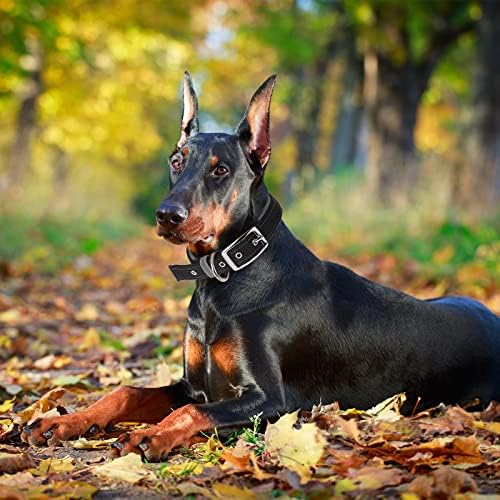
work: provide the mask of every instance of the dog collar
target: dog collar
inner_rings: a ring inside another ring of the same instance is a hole
[[[269,195],[267,207],[255,226],[251,228],[222,250],[216,251],[204,256],[188,265],[174,265],[168,266],[178,282],[182,280],[214,278],[221,282],[225,282],[229,279],[231,271],[239,271],[255,261],[269,246],[269,240],[281,220],[282,208],[276,199]]]

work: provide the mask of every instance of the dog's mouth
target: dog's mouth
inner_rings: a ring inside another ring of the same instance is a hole
[[[186,234],[180,231],[167,231],[163,228],[159,227],[157,229],[157,235],[167,241],[171,243],[180,245],[183,244],[194,244],[201,243],[206,245],[212,243],[216,235],[212,232],[202,236],[200,234],[192,235]]]

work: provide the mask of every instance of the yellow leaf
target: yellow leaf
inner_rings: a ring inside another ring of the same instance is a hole
[[[16,309],[8,309],[0,314],[0,321],[6,323],[13,324],[15,323],[19,320],[20,316],[20,312]]]
[[[451,245],[447,245],[434,252],[432,258],[433,262],[437,264],[443,265],[448,263],[453,257],[455,253],[455,248]]]
[[[61,459],[53,458],[45,459],[41,461],[36,469],[31,469],[30,472],[37,476],[44,476],[48,474],[53,473],[67,472],[73,470],[74,468],[73,460],[69,455]]]
[[[85,333],[83,340],[78,350],[84,351],[88,350],[92,348],[99,348],[101,345],[101,340],[97,329],[93,328],[89,328]]]
[[[298,473],[302,482],[304,482],[311,478],[311,467],[315,465],[320,460],[326,445],[326,440],[321,433],[320,429],[313,423],[303,424],[299,430],[293,427],[297,419],[298,411],[283,416],[274,424],[269,424],[266,430],[265,437],[265,448],[268,453],[277,458],[280,464]]]
[[[0,404],[0,413],[5,413],[13,409],[15,399],[8,399],[10,400],[6,400]]]
[[[107,449],[111,443],[117,439],[115,438],[104,439],[98,440],[88,440],[84,437],[78,438],[80,439],[70,441],[69,443],[73,448],[78,449]]]
[[[489,432],[495,433],[496,434],[500,434],[500,422],[491,422],[475,421],[473,425],[477,428],[479,429],[483,429]]]
[[[14,418],[14,422],[20,424],[24,424],[33,420],[57,406],[57,402],[67,391],[62,388],[55,388],[45,394],[36,402],[27,408],[18,413]]]
[[[222,483],[216,483],[211,487],[214,493],[216,498],[222,498],[226,499],[230,498],[235,499],[245,499],[252,500],[256,498],[255,493],[250,490],[246,488],[241,489],[235,486]]]
[[[155,478],[154,474],[148,469],[142,461],[140,456],[134,453],[131,453],[127,455],[116,459],[95,468],[94,470],[98,475],[112,480],[128,482],[134,484],[146,479],[154,480]]]
[[[93,321],[97,320],[99,316],[99,312],[97,308],[94,304],[86,303],[82,308],[82,309],[75,314],[75,318],[79,321]]]

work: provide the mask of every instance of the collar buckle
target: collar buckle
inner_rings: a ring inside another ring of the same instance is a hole
[[[230,245],[220,252],[224,260],[233,271],[238,271],[244,268],[253,262],[268,248],[269,244],[268,240],[264,236],[258,228],[254,226],[236,240]],[[249,260],[245,260],[245,255],[240,251],[232,252],[230,256],[229,252],[239,245],[243,246],[247,243],[247,239],[255,247],[259,247],[256,253],[251,252],[252,256]],[[241,260],[241,263],[237,262]]]

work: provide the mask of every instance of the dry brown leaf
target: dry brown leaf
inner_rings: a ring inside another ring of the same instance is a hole
[[[14,453],[0,452],[0,473],[7,473],[11,474],[28,469],[34,466],[34,463],[31,457],[25,453]]]
[[[25,496],[18,490],[12,487],[0,485],[0,500],[25,500]]]
[[[382,468],[370,466],[366,466],[351,473],[349,477],[353,482],[356,489],[375,490],[389,486],[395,486],[400,484],[403,482],[404,476],[403,472],[395,468]]]
[[[415,478],[408,486],[409,491],[416,494],[423,499],[446,498],[451,498],[458,494],[465,493],[474,493],[478,490],[476,484],[471,476],[466,472],[456,470],[449,466],[439,466],[436,470],[432,470],[426,475]]]

